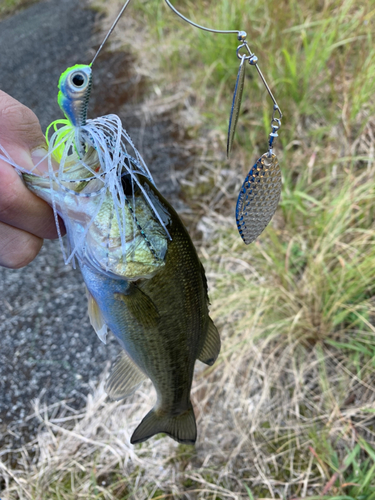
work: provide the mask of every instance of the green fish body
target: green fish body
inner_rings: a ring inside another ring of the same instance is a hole
[[[115,335],[124,350],[123,354],[115,364],[107,384],[107,391],[110,397],[119,399],[131,394],[146,377],[150,378],[156,390],[157,400],[155,407],[144,418],[133,434],[131,440],[133,444],[141,442],[160,432],[166,433],[178,442],[193,444],[196,439],[196,424],[190,396],[194,367],[196,358],[211,366],[216,359],[220,349],[220,340],[217,330],[209,316],[207,286],[204,270],[188,233],[175,211],[148,179],[138,174],[138,181],[146,191],[149,198],[162,216],[171,237],[168,239],[152,211],[145,202],[142,191],[136,187],[132,197],[135,208],[129,208],[127,231],[128,254],[111,260],[108,254],[115,253],[122,246],[113,227],[115,219],[110,207],[110,195],[105,199],[87,234],[85,250],[77,257],[89,295],[89,313],[92,323],[98,334],[108,327]],[[50,185],[48,180],[28,174],[23,174],[27,185],[38,195],[49,201]],[[85,212],[93,213],[87,198],[75,198],[71,203],[73,207],[68,216],[78,223],[85,219]],[[85,186],[77,185],[76,189],[82,193],[90,190],[90,181]],[[108,253],[107,258],[101,258],[106,248]],[[60,201],[56,198],[57,208]]]
[[[121,373],[133,371],[134,385],[138,384],[143,374],[151,379],[157,393],[157,402],[155,407],[145,418],[132,436],[131,443],[142,442],[158,432],[165,432],[181,443],[194,443],[196,439],[196,427],[190,396],[195,360],[199,359],[211,365],[216,358],[220,347],[218,334],[208,314],[208,300],[205,274],[193,244],[177,213],[152,185],[147,184],[168,215],[169,221],[167,227],[172,238],[168,245],[164,263],[151,278],[142,278],[136,281],[129,281],[122,279],[112,279],[98,272],[87,263],[80,266],[87,287],[98,307],[106,324],[118,339],[128,356],[128,360],[123,358],[115,365],[112,377],[107,385],[109,393],[116,397],[122,397],[133,390],[132,384],[121,379]]]

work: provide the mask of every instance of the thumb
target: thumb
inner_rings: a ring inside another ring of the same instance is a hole
[[[31,110],[4,92],[0,90],[0,143],[4,148],[16,164],[28,170],[32,170],[36,173],[42,173],[48,170],[48,160],[41,161],[47,154],[47,146],[37,117]],[[33,169],[35,165],[38,165],[37,169]]]

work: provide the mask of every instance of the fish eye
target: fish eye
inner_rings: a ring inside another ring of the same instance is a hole
[[[85,76],[82,72],[78,72],[74,74],[73,73],[71,80],[74,85],[75,86],[79,88],[83,86],[85,84],[86,80],[86,74]]]

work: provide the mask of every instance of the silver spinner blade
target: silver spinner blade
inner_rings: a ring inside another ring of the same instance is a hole
[[[238,230],[245,244],[249,244],[255,240],[262,232],[271,220],[278,206],[282,186],[281,177],[281,173],[277,157],[273,153],[270,157],[268,152],[261,156],[249,172],[243,184],[238,197],[236,208],[236,218]]]
[[[236,82],[233,98],[232,106],[230,116],[228,132],[227,147],[227,156],[229,157],[232,147],[234,135],[238,120],[241,104],[244,85],[245,71],[245,61],[246,59],[244,55],[241,60]]]

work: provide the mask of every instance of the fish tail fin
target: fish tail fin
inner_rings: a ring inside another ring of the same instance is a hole
[[[159,433],[165,433],[180,443],[189,444],[194,444],[196,440],[197,431],[194,413],[191,403],[189,403],[188,409],[184,412],[177,416],[165,415],[158,415],[158,410],[153,409],[147,414],[139,425],[135,430],[131,438],[131,444],[140,443]]]

